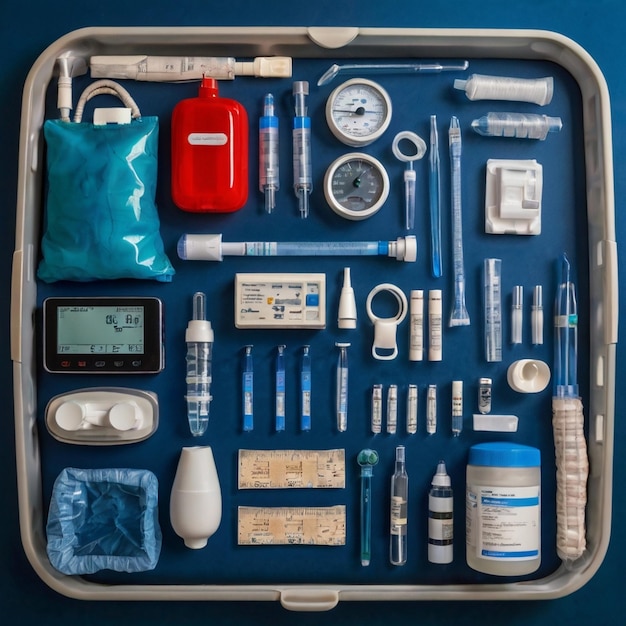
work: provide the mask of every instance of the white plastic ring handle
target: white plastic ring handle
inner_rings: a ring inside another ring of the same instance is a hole
[[[395,285],[390,283],[382,283],[373,288],[368,295],[366,302],[366,308],[367,314],[370,320],[374,325],[374,339],[372,349],[372,356],[378,360],[391,360],[397,357],[398,352],[396,338],[397,327],[404,319],[407,313],[408,307],[407,298],[401,289]],[[399,306],[397,314],[391,318],[381,318],[375,315],[372,310],[372,301],[375,296],[382,291],[386,291],[392,294],[396,299]]]
[[[425,155],[427,148],[425,141],[415,133],[411,131],[402,131],[397,133],[392,144],[392,150],[395,157],[402,162],[410,162],[420,160]],[[402,141],[407,141],[414,146],[415,150],[408,154],[401,150],[400,145]]]

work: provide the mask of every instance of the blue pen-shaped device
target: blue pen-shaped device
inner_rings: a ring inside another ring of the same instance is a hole
[[[286,385],[285,366],[284,345],[278,345],[277,350],[275,380],[275,428],[276,432],[281,432],[285,430],[286,420],[285,407]]]
[[[301,364],[300,380],[301,384],[301,405],[300,407],[301,431],[311,431],[311,395],[312,387],[311,364],[310,347],[306,344],[303,348]]]
[[[247,345],[245,349],[243,360],[242,383],[242,393],[243,431],[248,432],[252,431],[254,426],[253,405],[253,380],[254,376],[253,369],[252,345]]]

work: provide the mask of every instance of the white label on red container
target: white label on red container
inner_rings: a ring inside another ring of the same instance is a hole
[[[228,140],[227,134],[222,133],[191,133],[187,136],[189,144],[194,145],[221,146],[226,144]]]

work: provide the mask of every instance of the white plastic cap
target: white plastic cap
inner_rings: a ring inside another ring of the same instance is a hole
[[[292,77],[292,61],[291,57],[283,57],[278,56],[274,57],[257,57],[251,62],[235,62],[235,75],[245,76],[287,78]]]
[[[185,234],[180,237],[177,246],[177,252],[180,259],[187,260],[202,260],[223,261],[222,244],[222,234],[197,235],[189,234]]]
[[[212,343],[214,340],[214,333],[210,321],[204,320],[190,320],[188,323],[185,335],[185,342],[188,343],[194,342],[203,343]]]
[[[394,242],[389,242],[389,248],[388,257],[394,257],[399,261],[410,262],[415,262],[417,257],[417,243],[415,235],[410,235],[405,237],[400,237]]]

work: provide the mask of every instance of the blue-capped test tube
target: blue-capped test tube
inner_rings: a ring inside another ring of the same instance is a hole
[[[252,345],[246,345],[243,360],[242,383],[242,393],[243,431],[248,432],[252,431],[254,426],[253,403],[253,381],[254,377],[253,368]]]
[[[309,199],[312,189],[311,135],[311,119],[307,114],[306,97],[309,92],[309,81],[296,81],[293,85],[293,91],[295,106],[295,113],[292,136],[293,146],[293,186],[295,194],[298,199],[298,207],[301,218],[307,218],[309,213]]]
[[[263,114],[259,121],[259,191],[264,194],[266,212],[271,214],[275,207],[275,195],[279,188],[279,125],[278,118],[274,113],[274,96],[269,92],[264,98]]]

